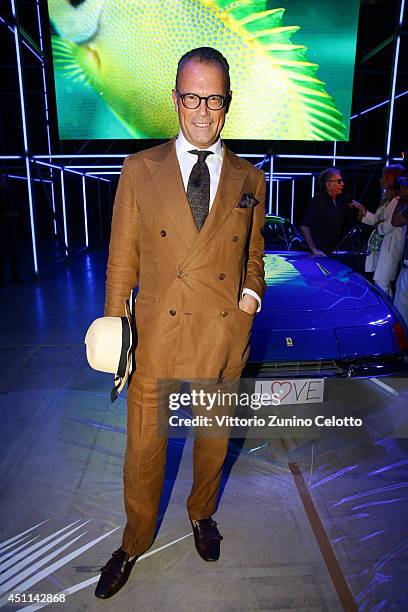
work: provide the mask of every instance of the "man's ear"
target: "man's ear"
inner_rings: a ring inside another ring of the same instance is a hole
[[[226,102],[226,108],[225,112],[228,113],[232,97],[232,91],[229,91],[227,95],[228,97],[227,101]]]
[[[174,105],[175,111],[178,112],[178,99],[177,92],[174,88],[172,91],[172,97]]]

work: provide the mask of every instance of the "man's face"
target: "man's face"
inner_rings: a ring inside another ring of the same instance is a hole
[[[329,180],[326,182],[326,186],[327,192],[330,196],[334,198],[343,192],[344,184],[343,179],[340,173],[336,173],[331,175]]]
[[[226,106],[219,110],[209,110],[205,101],[201,100],[199,108],[193,109],[185,108],[175,89],[172,92],[175,109],[178,114],[181,131],[187,140],[195,147],[204,149],[214,144],[218,139],[225,122]],[[199,96],[220,95],[225,96],[231,92],[226,92],[226,77],[222,69],[218,64],[206,63],[195,60],[190,60],[184,66],[180,72],[177,86],[180,94],[193,93]]]

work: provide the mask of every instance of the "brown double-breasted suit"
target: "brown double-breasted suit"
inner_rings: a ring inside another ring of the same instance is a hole
[[[217,194],[201,232],[197,231],[186,195],[177,158],[174,139],[165,144],[130,156],[125,160],[114,204],[107,274],[105,316],[123,316],[125,300],[134,286],[139,287],[135,311],[138,339],[136,351],[136,371],[131,380],[128,392],[128,433],[124,475],[127,522],[122,545],[131,555],[143,553],[152,543],[163,477],[167,438],[157,436],[157,379],[212,379],[237,380],[247,360],[253,317],[238,308],[243,287],[253,290],[262,298],[265,290],[263,259],[264,244],[261,230],[264,220],[265,181],[263,172],[241,159],[224,147],[224,156]],[[208,518],[214,511],[227,444],[226,438],[199,438],[195,441],[193,487],[187,504],[189,515],[194,519]],[[252,193],[259,202],[254,208],[236,207],[244,193]]]

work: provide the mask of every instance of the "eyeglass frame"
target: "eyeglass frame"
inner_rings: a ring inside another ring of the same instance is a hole
[[[336,182],[338,183],[336,184],[340,184],[343,183],[344,185],[344,179],[342,178],[338,179],[333,179],[326,181],[327,183]]]
[[[175,90],[178,95],[181,99],[183,106],[189,110],[195,110],[200,107],[202,100],[205,100],[206,106],[209,110],[216,111],[221,110],[227,106],[229,101],[230,97],[229,95],[223,96],[220,94],[212,94],[208,96],[200,96],[193,92],[187,92],[183,94],[176,88]],[[200,100],[197,106],[193,108],[187,107],[184,101],[184,97],[190,95],[196,96]],[[222,106],[218,109],[211,109],[208,105],[208,99],[212,97],[217,97],[222,99]]]

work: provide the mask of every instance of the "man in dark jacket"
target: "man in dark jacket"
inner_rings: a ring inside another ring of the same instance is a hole
[[[336,168],[329,168],[322,171],[319,177],[319,191],[312,199],[305,212],[301,223],[300,228],[312,253],[316,255],[326,255],[333,251],[341,238],[345,223],[351,219],[352,213],[348,204],[342,194],[344,186],[344,181],[340,171]]]

